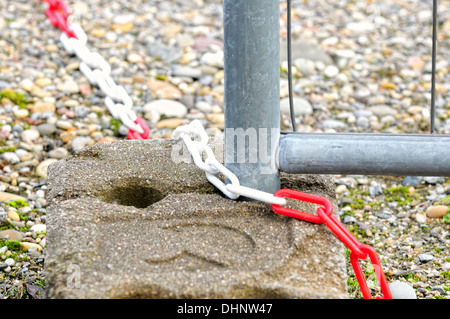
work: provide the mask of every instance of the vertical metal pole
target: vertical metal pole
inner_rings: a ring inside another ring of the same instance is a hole
[[[280,132],[279,91],[279,0],[223,0],[224,14],[225,94],[225,166],[233,172],[239,178],[241,185],[272,193],[280,188],[280,180],[275,161]]]

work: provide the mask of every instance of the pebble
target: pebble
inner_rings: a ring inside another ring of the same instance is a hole
[[[48,159],[47,159],[38,164],[36,168],[36,175],[45,179],[46,177],[47,179],[47,174],[48,166],[49,166],[53,163],[57,162],[58,160],[59,159],[50,158]]]
[[[428,217],[433,218],[441,218],[448,214],[450,210],[449,206],[441,205],[435,205],[427,208],[426,213]]]
[[[167,128],[174,129],[181,125],[184,120],[180,118],[172,118],[168,119],[162,120],[157,123],[155,127],[158,128]]]
[[[56,132],[57,128],[55,124],[53,123],[43,123],[37,126],[37,130],[39,131],[40,135],[45,136],[51,136]]]
[[[4,238],[9,240],[22,241],[23,237],[23,235],[21,232],[11,229],[7,229],[5,230],[1,230],[0,233],[0,238]],[[5,247],[7,246],[2,246]]]
[[[399,281],[395,281],[388,284],[392,295],[392,299],[417,299],[416,293],[412,286],[411,286],[405,282]]]
[[[25,201],[28,200],[24,197],[14,194],[13,194],[6,192],[0,191],[0,202],[5,202],[21,200],[21,201]]]
[[[311,115],[313,112],[313,108],[310,103],[310,102],[303,98],[299,97],[294,97],[293,100],[294,111],[294,115],[297,116]],[[289,98],[283,98],[280,102],[280,110],[281,114],[285,114],[289,115],[290,113],[290,103]]]
[[[68,151],[68,150],[62,147],[59,147],[54,149],[49,152],[48,151],[48,156],[52,158],[61,159],[67,156],[69,152]]]
[[[71,147],[73,152],[77,152],[81,150],[93,142],[93,139],[91,137],[87,136],[77,136],[72,140],[71,145]]]
[[[181,103],[177,101],[165,99],[160,99],[153,101],[146,104],[143,107],[144,112],[155,112],[161,115],[166,115],[164,116],[170,117],[183,118],[187,113],[187,107]]]
[[[40,134],[38,130],[34,128],[32,128],[30,129],[24,130],[20,135],[23,142],[30,144],[32,144],[37,143],[40,136]]]
[[[9,218],[14,221],[18,221],[18,222],[20,221],[20,217],[16,210],[11,208],[11,210],[10,208],[7,212],[8,219]]]
[[[29,250],[35,249],[39,252],[41,252],[43,248],[42,247],[41,245],[33,243],[27,242],[20,242],[20,244],[24,250],[28,251]]]
[[[428,262],[433,260],[436,258],[432,255],[428,254],[419,254],[418,257],[420,262]]]
[[[46,232],[46,225],[44,224],[36,224],[32,226],[29,230],[29,231],[34,232],[38,234],[44,232]]]

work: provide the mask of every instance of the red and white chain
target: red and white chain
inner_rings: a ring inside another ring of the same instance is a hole
[[[70,13],[68,8],[65,2],[61,0],[40,0],[45,1],[48,5],[46,11],[47,15],[53,25],[60,28],[63,32],[60,36],[60,41],[67,53],[75,55],[81,60],[79,69],[86,77],[91,85],[95,85],[106,95],[105,100],[105,105],[113,117],[120,120],[129,130],[127,136],[131,139],[147,139],[149,135],[149,129],[144,120],[136,115],[132,110],[133,102],[131,98],[122,85],[117,85],[111,75],[111,67],[105,59],[97,52],[92,52],[87,46],[88,38],[81,25],[75,23],[69,25],[68,20]]]
[[[230,199],[236,199],[241,196],[268,203],[270,203],[273,211],[279,214],[313,223],[324,224],[344,243],[351,252],[350,259],[353,268],[364,298],[368,300],[372,298],[365,276],[360,266],[359,259],[365,259],[369,258],[373,266],[375,274],[381,288],[382,296],[377,296],[376,299],[391,299],[392,295],[377,255],[374,249],[368,245],[361,244],[350,232],[333,214],[333,204],[329,199],[322,197],[288,189],[281,189],[272,194],[240,185],[238,177],[216,159],[212,150],[208,145],[208,135],[203,126],[199,120],[194,120],[189,125],[181,126],[175,129],[172,136],[176,139],[183,139],[196,165],[204,171],[208,180]],[[286,198],[289,198],[320,205],[316,215],[284,207],[287,203]],[[226,184],[215,175],[221,173],[231,182]],[[206,154],[205,160],[203,160],[202,154]]]
[[[217,160],[212,150],[208,145],[208,135],[203,126],[199,120],[194,120],[188,125],[178,127],[173,131],[172,138],[182,138],[186,145],[196,165],[205,172],[208,180],[230,199],[236,199],[241,196],[272,204],[282,205],[286,205],[286,201],[284,198],[276,197],[272,194],[240,185],[238,177]],[[232,183],[226,184],[216,176],[221,173]],[[205,161],[201,156],[205,153],[206,155]]]

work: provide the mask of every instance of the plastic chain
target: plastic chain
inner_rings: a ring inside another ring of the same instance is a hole
[[[67,5],[64,1],[60,0],[41,0],[42,3],[44,1],[48,3],[48,6],[45,12],[53,26],[57,27],[63,31],[68,37],[76,38],[75,34],[69,27],[67,20],[70,15],[70,13]]]
[[[68,20],[70,13],[67,4],[62,0],[40,0],[46,2],[48,5],[46,13],[53,25],[60,28],[63,32],[60,36],[60,40],[67,53],[76,55],[81,60],[79,69],[87,78],[90,84],[98,86],[101,91],[106,95],[105,100],[105,104],[108,110],[115,119],[120,119],[123,124],[129,129],[127,136],[130,139],[145,139],[149,138],[150,129],[142,118],[138,118],[132,109],[133,103],[131,98],[126,91],[123,86],[116,84],[110,74],[111,68],[107,61],[97,52],[91,52],[87,46],[87,35],[79,24],[68,25]]]
[[[382,296],[377,296],[376,299],[391,299],[392,295],[377,255],[374,249],[370,246],[359,243],[358,241],[342,223],[332,214],[333,206],[330,200],[326,198],[288,189],[280,189],[273,195],[277,197],[285,197],[324,206],[317,209],[317,215],[291,209],[274,204],[270,205],[276,213],[283,215],[318,224],[323,223],[351,250],[350,260],[363,295],[364,299],[372,299],[364,274],[359,263],[359,259],[365,259],[369,256],[374,268],[375,273],[381,288]]]

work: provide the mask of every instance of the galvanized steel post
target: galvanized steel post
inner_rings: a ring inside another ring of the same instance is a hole
[[[350,174],[373,175],[409,176],[450,176],[450,135],[382,134],[341,133],[327,134],[314,134],[289,134],[281,138],[278,159],[280,171],[293,174]]]
[[[241,185],[272,193],[280,189],[280,182],[278,170],[274,161],[279,143],[280,128],[279,95],[279,0],[223,0],[224,14],[225,96],[225,166],[233,172],[239,178]]]

